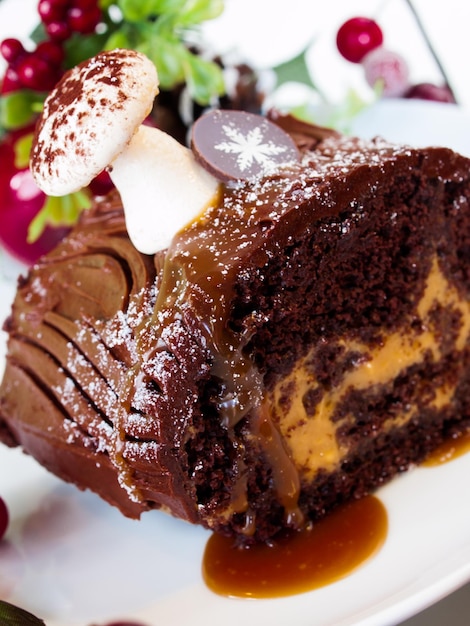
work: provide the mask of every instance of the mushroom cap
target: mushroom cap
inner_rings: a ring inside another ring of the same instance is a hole
[[[73,68],[65,74],[46,99],[43,111],[36,128],[31,157],[31,170],[38,187],[48,195],[59,196],[74,192],[86,186],[123,151],[140,125],[150,112],[158,89],[158,75],[154,64],[144,55],[133,50],[117,49],[103,52]]]

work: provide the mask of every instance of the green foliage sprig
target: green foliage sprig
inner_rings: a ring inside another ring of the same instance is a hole
[[[26,611],[9,603],[0,600],[0,623],[4,626],[45,626],[45,622],[41,619]]]
[[[203,22],[216,18],[224,11],[224,0],[100,0],[103,16],[102,27],[99,32],[88,35],[74,35],[65,44],[65,68],[70,68],[102,51],[119,47],[135,49],[147,55],[156,65],[162,89],[171,89],[185,82],[192,97],[199,105],[207,105],[226,91],[221,67],[215,62],[204,58],[193,50],[190,42],[192,33],[200,27]],[[47,93],[40,93],[27,90],[21,90],[0,96],[0,135],[29,125],[41,109]],[[43,27],[40,23],[31,35],[31,39],[38,43],[46,38]]]
[[[104,50],[116,48],[128,48],[137,50],[145,54],[155,63],[159,77],[160,87],[166,91],[185,83],[193,100],[204,107],[226,91],[221,67],[215,62],[204,58],[191,46],[191,38],[203,22],[216,18],[224,11],[224,0],[100,0],[99,5],[102,11],[102,22],[96,32],[89,35],[74,35],[64,43],[65,53],[64,69],[68,69]],[[0,141],[7,133],[25,128],[33,124],[42,109],[47,94],[24,89],[0,96]],[[91,205],[90,194],[84,190],[61,198],[46,197],[44,206],[30,225],[28,237],[29,242],[35,241],[47,225],[73,225],[80,212]],[[28,135],[15,145],[18,167],[26,167],[29,154],[25,147],[32,137]],[[47,38],[43,26],[40,22],[31,35],[32,41],[39,43]]]

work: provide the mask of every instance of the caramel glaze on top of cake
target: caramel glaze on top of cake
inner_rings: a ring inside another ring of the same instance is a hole
[[[321,517],[340,502],[363,495],[421,459],[446,437],[470,425],[470,279],[469,160],[441,147],[423,150],[343,137],[276,115],[274,120],[292,134],[302,153],[302,162],[252,183],[223,186],[217,203],[174,239],[169,251],[146,257],[135,250],[127,237],[119,196],[111,195],[86,213],[70,236],[21,280],[11,315],[4,326],[10,335],[6,369],[0,393],[0,436],[8,445],[20,445],[58,476],[95,491],[132,518],[151,508],[163,508],[184,519],[245,539],[266,540],[286,525],[296,527]]]

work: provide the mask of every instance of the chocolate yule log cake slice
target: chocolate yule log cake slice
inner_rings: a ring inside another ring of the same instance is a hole
[[[175,146],[156,128],[122,130],[138,107],[141,122],[149,110],[141,92],[155,96],[156,76],[140,55],[123,50],[106,53],[72,71],[49,97],[37,133],[32,170],[47,193],[67,193],[107,166],[119,190],[96,203],[59,247],[38,262],[21,281],[6,328],[9,334],[7,363],[0,392],[0,437],[9,446],[20,446],[58,476],[97,493],[132,518],[155,507],[243,541],[265,541],[286,527],[297,528],[320,518],[342,502],[361,497],[419,461],[445,439],[457,435],[470,427],[470,161],[446,148],[416,149],[347,137],[276,114],[267,119],[239,112],[208,112],[193,126],[193,150]]]

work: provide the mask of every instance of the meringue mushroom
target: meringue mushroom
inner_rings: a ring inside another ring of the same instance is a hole
[[[129,237],[140,252],[150,254],[167,247],[176,233],[205,209],[217,195],[218,181],[197,162],[190,150],[162,131],[142,124],[150,112],[158,89],[158,76],[154,64],[144,55],[132,50],[118,49],[101,53],[67,72],[47,98],[35,133],[31,161],[31,170],[38,187],[50,196],[66,195],[87,186],[102,170],[107,169],[122,199]]]

